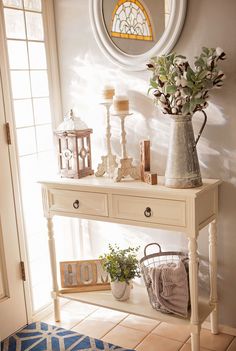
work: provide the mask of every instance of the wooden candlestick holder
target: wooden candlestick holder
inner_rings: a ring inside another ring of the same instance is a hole
[[[112,104],[112,100],[108,100],[100,103],[100,104],[106,107],[106,118],[107,120],[106,135],[107,155],[103,156],[101,156],[102,161],[99,165],[98,163],[97,172],[94,174],[98,177],[100,177],[106,174],[110,177],[113,177],[115,170],[118,166],[117,162],[116,161],[116,156],[112,154],[111,141],[111,136],[110,115],[110,108]]]
[[[121,148],[122,158],[121,156],[119,167],[116,169],[115,174],[116,172],[114,179],[116,182],[120,182],[125,177],[129,176],[134,179],[140,179],[140,173],[139,168],[134,166],[133,163],[133,159],[129,157],[128,158],[126,147],[126,140],[125,121],[125,117],[130,116],[134,113],[115,113],[111,115],[117,116],[120,118],[121,124]]]

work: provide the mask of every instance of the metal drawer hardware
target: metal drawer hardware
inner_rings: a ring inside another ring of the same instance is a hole
[[[144,215],[147,217],[151,217],[152,213],[152,211],[150,207],[146,207],[145,212],[144,210]]]
[[[73,207],[76,209],[80,208],[79,207],[79,200],[77,200],[73,203]]]

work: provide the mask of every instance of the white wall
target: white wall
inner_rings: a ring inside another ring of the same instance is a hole
[[[224,180],[220,193],[220,213],[218,246],[219,250],[219,271],[218,280],[220,304],[220,323],[236,328],[236,305],[235,301],[236,291],[236,242],[235,238],[236,224],[236,142],[235,134],[236,126],[236,47],[235,38],[236,0],[189,0],[187,16],[183,31],[175,48],[176,52],[183,54],[192,60],[195,55],[199,54],[202,46],[216,47],[221,46],[227,54],[227,60],[222,63],[222,68],[227,76],[223,89],[211,92],[210,106],[207,110],[208,118],[207,126],[199,143],[198,150],[202,173],[204,177],[220,178]],[[138,144],[141,139],[150,138],[152,143],[152,168],[160,174],[164,174],[168,141],[169,125],[169,120],[156,109],[147,95],[149,72],[130,73],[120,70],[105,58],[97,45],[92,32],[89,19],[88,0],[56,0],[55,5],[63,103],[64,113],[72,107],[78,107],[81,116],[94,131],[93,136],[93,165],[95,169],[100,157],[104,152],[104,110],[95,102],[95,97],[101,88],[102,84],[111,80],[117,84],[120,89],[126,89],[129,95],[132,109],[137,112],[127,121],[128,154],[138,160],[139,149]],[[123,245],[131,244],[144,246],[148,242],[157,241],[163,244],[164,249],[186,248],[186,238],[180,234],[167,233],[155,230],[100,223],[89,223],[92,230],[91,236],[93,240],[91,251],[94,255],[104,250],[104,245],[108,242],[119,242]],[[207,230],[203,230],[200,234],[199,243],[199,251],[202,258],[207,260],[207,249],[208,243]],[[113,132],[113,143],[115,152],[120,154],[119,141],[119,127],[118,122],[115,118],[112,122]],[[201,277],[201,285],[206,292],[208,288],[207,279],[208,272],[206,265],[202,264],[200,269]],[[197,129],[200,125],[201,119],[200,115],[195,117],[195,125]]]

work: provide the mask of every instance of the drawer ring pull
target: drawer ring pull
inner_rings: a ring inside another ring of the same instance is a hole
[[[79,200],[77,200],[73,203],[73,207],[76,209],[80,208],[79,207]]]
[[[150,207],[146,207],[146,208],[144,212],[145,217],[151,217],[152,213],[152,211]]]

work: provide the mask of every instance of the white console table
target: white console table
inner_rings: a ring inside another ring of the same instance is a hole
[[[123,302],[114,300],[110,291],[104,291],[73,293],[63,294],[63,297],[134,314],[172,323],[189,324],[191,336],[192,351],[200,351],[200,330],[202,322],[210,315],[212,333],[218,333],[217,270],[216,237],[216,223],[218,212],[218,187],[222,181],[210,179],[205,179],[202,187],[191,189],[171,189],[161,185],[151,186],[142,182],[134,181],[124,181],[116,183],[109,179],[90,176],[79,180],[59,179],[41,181],[44,211],[44,215],[47,219],[51,268],[53,281],[53,287],[52,296],[54,303],[55,320],[60,321],[60,315],[59,299],[61,295],[57,279],[57,264],[52,219],[54,215],[68,216],[103,221],[146,227],[158,228],[185,233],[188,237],[190,294],[191,302],[191,311],[188,320],[156,311],[150,305],[145,287],[138,286],[133,289],[130,300]],[[198,264],[197,241],[199,231],[209,224],[209,253],[210,275],[210,294],[209,301],[202,301],[198,295]],[[146,218],[148,207],[150,212]],[[163,179],[159,178],[160,184]]]

